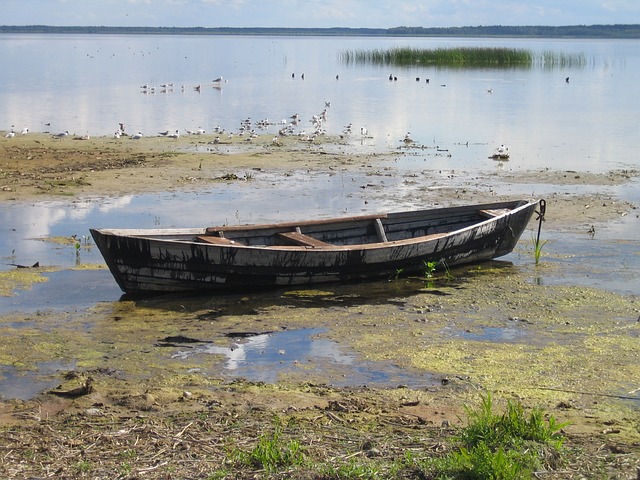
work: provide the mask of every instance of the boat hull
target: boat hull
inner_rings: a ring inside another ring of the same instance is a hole
[[[130,293],[244,289],[302,285],[333,282],[352,282],[424,271],[425,262],[444,262],[448,267],[485,261],[511,253],[530,219],[538,202],[523,202],[515,204],[508,203],[477,205],[474,210],[509,208],[508,212],[451,231],[395,240],[352,245],[302,246],[249,246],[234,244],[210,244],[191,240],[199,235],[205,234],[207,229],[129,231],[91,230],[94,239],[115,279],[123,291]],[[445,219],[447,211],[458,214],[461,206],[448,209],[435,209]]]

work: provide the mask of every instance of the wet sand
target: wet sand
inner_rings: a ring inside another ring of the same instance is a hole
[[[396,173],[391,167],[380,172],[378,164],[412,152],[387,152],[383,154],[356,154],[340,138],[323,138],[314,142],[306,142],[297,137],[283,137],[274,145],[271,135],[263,135],[248,142],[240,137],[222,140],[216,144],[214,135],[191,135],[175,139],[152,137],[136,140],[126,137],[118,139],[103,137],[84,140],[72,138],[56,139],[47,134],[30,134],[9,139],[0,138],[0,201],[17,201],[86,196],[110,196],[202,188],[211,183],[248,178],[256,171],[267,172],[287,178],[286,182],[296,182],[296,176],[304,177],[307,171],[347,172],[351,171],[368,172],[374,177],[393,177],[406,175],[405,183],[416,182],[414,173]],[[482,173],[426,171],[421,173],[421,185],[442,184],[446,175],[449,188],[422,188],[411,191],[421,203],[454,203],[491,201],[497,199],[492,187],[495,183],[555,185],[559,187],[593,186],[593,193],[570,195],[554,193],[545,196],[550,214],[547,218],[551,225],[562,225],[583,229],[591,222],[599,222],[638,214],[637,206],[600,191],[600,187],[622,185],[640,176],[638,171],[622,170],[599,174],[549,169],[534,171],[504,169]]]

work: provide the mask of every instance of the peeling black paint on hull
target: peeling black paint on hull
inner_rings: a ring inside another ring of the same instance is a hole
[[[128,293],[244,289],[359,281],[392,276],[398,271],[408,274],[423,271],[425,262],[444,260],[450,267],[485,261],[505,255],[512,251],[534,212],[537,202],[520,202],[507,214],[450,232],[437,238],[373,244],[344,246],[333,248],[278,248],[204,244],[192,241],[164,240],[159,234],[154,237],[115,235],[92,229],[93,236],[111,271],[122,290]]]

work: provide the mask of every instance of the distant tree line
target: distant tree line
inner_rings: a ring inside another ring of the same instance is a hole
[[[435,28],[401,26],[387,29],[367,28],[269,28],[235,27],[121,27],[95,26],[53,26],[39,25],[17,26],[0,26],[0,33],[90,34],[115,34],[124,35],[128,34],[187,35],[246,35],[321,36],[435,36],[478,37],[552,37],[575,38],[640,38],[640,24],[617,24],[611,25],[533,26],[479,26]]]
[[[482,26],[438,28],[412,27],[398,27],[387,29],[388,35],[395,35],[428,36],[432,35],[461,36],[513,36],[536,37],[599,38],[640,38],[640,24],[632,25],[602,25],[544,26]]]

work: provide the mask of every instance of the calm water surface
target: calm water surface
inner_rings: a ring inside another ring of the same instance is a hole
[[[514,168],[553,167],[600,171],[637,165],[636,155],[640,142],[640,98],[636,81],[640,76],[640,40],[614,40],[391,38],[193,36],[1,35],[0,40],[0,130],[28,127],[32,130],[97,135],[111,135],[123,121],[128,131],[156,135],[158,131],[221,127],[236,132],[242,119],[281,121],[298,112],[301,118],[300,129],[311,130],[310,120],[330,103],[324,128],[329,134],[339,134],[351,123],[353,142],[375,150],[397,148],[407,131],[418,143],[450,149],[452,160],[443,159],[442,165],[486,168],[486,157],[501,143],[510,146]],[[346,51],[393,48],[399,46],[431,48],[471,45],[525,48],[537,54],[547,51],[585,57],[585,64],[571,67],[516,69],[475,69],[357,65],[343,63],[340,54]],[[212,80],[222,75],[229,81],[213,88]],[[156,87],[155,94],[142,94],[144,84]],[[361,139],[360,127],[366,127],[371,138]],[[387,80],[391,73],[399,80]]]

